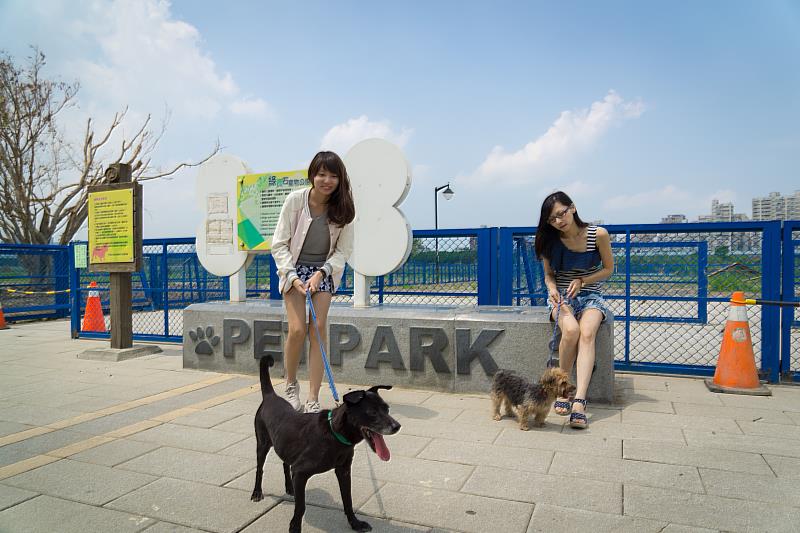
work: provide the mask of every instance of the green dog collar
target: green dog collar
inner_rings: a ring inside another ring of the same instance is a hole
[[[332,432],[336,439],[341,443],[345,445],[352,446],[353,444],[341,434],[335,431],[332,425],[332,411],[329,411],[327,418]]]

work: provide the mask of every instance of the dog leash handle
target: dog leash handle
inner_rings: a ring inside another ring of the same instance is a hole
[[[547,363],[547,367],[551,368],[555,366],[555,360],[554,356],[557,348],[556,341],[557,335],[558,321],[563,300],[563,296],[559,301],[559,302],[556,308],[556,314],[553,329],[552,337],[549,343],[549,358]]]
[[[330,390],[337,405],[340,403],[338,393],[335,386],[331,368],[330,367],[326,354],[325,349],[318,326],[315,310],[312,302],[311,293],[307,291],[306,294],[307,300],[311,314],[314,327],[318,341],[326,375],[328,380]]]

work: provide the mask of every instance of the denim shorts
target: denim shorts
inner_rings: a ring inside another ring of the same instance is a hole
[[[571,307],[574,316],[579,320],[584,310],[592,308],[597,309],[601,311],[603,315],[603,323],[610,313],[607,303],[601,294],[597,293],[581,291],[576,297],[572,298],[565,297],[564,302]],[[550,311],[551,321],[553,320],[552,312],[555,307],[549,299],[547,304]]]
[[[295,268],[297,275],[301,282],[305,284],[311,277],[314,273],[320,270],[320,267],[301,264],[297,264]],[[333,282],[331,275],[323,278],[318,289],[319,292],[332,292]]]

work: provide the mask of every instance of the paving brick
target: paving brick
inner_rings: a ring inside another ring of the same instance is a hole
[[[143,533],[203,533],[202,531],[197,529],[161,521],[152,526],[147,528]]]
[[[564,477],[558,476],[479,466],[460,491],[466,493],[532,503],[545,503],[614,514],[622,514],[622,484],[576,478],[569,480],[569,489],[565,492]],[[580,497],[568,497],[570,493]]]
[[[0,511],[32,498],[38,495],[38,493],[9,486],[0,483]]]
[[[590,531],[594,533],[612,532],[617,533],[661,533],[667,525],[663,522],[625,516],[618,514],[601,513],[555,506],[547,504],[537,504],[532,515],[530,524],[527,530],[528,533],[573,533],[577,531]]]
[[[302,529],[303,533],[318,533],[347,532],[352,531],[343,511],[323,508],[311,505],[307,505],[303,520]],[[284,533],[287,529],[294,512],[293,504],[284,502],[269,511],[251,525],[244,529],[242,533]],[[373,531],[378,531],[382,533],[398,533],[427,532],[431,530],[427,527],[395,522],[375,518],[357,513],[357,519],[370,523]]]
[[[255,463],[254,459],[248,460],[231,456],[224,456],[189,450],[166,447],[162,447],[121,464],[116,468],[164,477],[169,477],[217,485],[222,485],[253,468]]]
[[[659,487],[703,493],[704,489],[696,467],[665,464],[624,459],[608,458],[599,459],[594,456],[573,454],[568,452],[556,452],[552,464],[546,473],[557,476],[564,476],[620,483],[633,483],[641,485]]]
[[[207,452],[216,452],[244,439],[244,435],[211,429],[197,428],[172,424],[164,424],[132,435],[130,439],[156,443],[161,445]]]
[[[800,518],[800,509],[782,506],[775,503],[767,507],[763,503],[684,492],[625,484],[625,515],[672,522],[685,525],[712,528],[725,531],[742,532],[795,532]]]
[[[158,448],[159,444],[123,439],[116,439],[116,440],[76,454],[71,456],[70,459],[112,467]]]
[[[590,437],[603,437],[630,440],[638,439],[685,444],[684,436],[680,428],[655,426],[650,426],[604,421],[597,423],[593,423],[590,418],[588,428],[578,429],[565,426],[563,433],[575,439],[580,439]]]
[[[800,479],[800,459],[792,457],[775,456],[767,454],[763,454],[763,456],[774,472],[779,478],[789,478]]]
[[[543,450],[556,450],[569,449],[577,453],[622,458],[622,439],[615,437],[595,436],[587,433],[583,435],[544,432],[533,429],[529,431],[522,431],[514,429],[504,429],[502,433],[493,443],[502,446],[533,448]]]
[[[760,455],[735,451],[687,446],[677,446],[668,444],[633,440],[625,442],[623,453],[624,459],[709,468],[765,475],[771,475],[772,471]]]
[[[260,502],[251,502],[249,492],[168,478],[163,478],[109,503],[104,507],[146,516],[169,522],[219,533],[231,533],[239,530],[253,521],[276,504],[278,500],[269,496]]]
[[[786,439],[800,440],[800,426],[795,426],[780,424],[773,424],[760,421],[755,422],[747,420],[738,420],[737,424],[746,435],[756,435],[768,437],[774,437]]]
[[[800,458],[800,444],[797,440],[758,435],[735,435],[697,430],[684,430],[687,443],[691,446],[756,453],[766,453]]]
[[[435,489],[399,485],[390,483],[381,488],[379,492],[356,511],[365,514],[398,521],[425,525],[450,531],[455,530],[465,532],[485,533],[491,531],[507,533],[522,533],[526,531],[533,508],[531,504]]]
[[[796,479],[786,478],[777,478],[771,475],[756,475],[708,469],[699,469],[707,493],[710,494],[732,498],[769,503],[778,502],[782,505],[800,507],[800,486]]]
[[[61,460],[6,479],[2,482],[19,488],[74,501],[95,505],[101,505],[131,491],[143,486],[155,480],[153,476],[119,470],[97,465],[68,460]]]
[[[794,425],[794,421],[787,414],[777,410],[755,409],[733,407],[721,405],[715,406],[699,406],[695,404],[680,403],[676,402],[673,404],[676,414],[681,415],[698,415],[706,417],[719,418],[725,418],[737,420],[748,420],[752,421],[759,420],[764,422]]]
[[[5,466],[27,458],[53,450],[87,439],[90,435],[69,430],[58,430],[37,436],[15,443],[0,447],[0,466]]]
[[[451,422],[442,422],[415,420],[406,420],[401,430],[403,434],[434,438],[442,438],[460,441],[490,443],[494,442],[503,429],[498,425],[490,426],[476,426],[471,428],[469,432],[465,431],[463,424]]]
[[[17,423],[19,422],[0,421],[0,437],[2,437],[24,431],[33,428],[34,426],[25,424]]]
[[[395,456],[388,462],[381,461],[375,454],[369,452],[364,454],[364,460],[354,459],[351,470],[353,475],[377,479],[383,481],[435,488],[443,488],[453,490],[458,490],[472,473],[473,467],[468,465],[454,464],[399,456]]]
[[[181,425],[185,425],[204,428],[210,428],[232,419],[235,415],[228,413],[204,410],[174,419],[171,423]]]
[[[0,512],[0,532],[52,533],[121,532],[139,532],[153,524],[154,520],[138,515],[134,515],[43,495]]]
[[[627,424],[672,428],[687,429],[702,429],[713,430],[736,434],[741,434],[742,431],[736,421],[726,418],[719,418],[700,416],[681,415],[658,413],[647,413],[642,411],[628,410],[623,412],[622,417],[622,421]]]
[[[227,421],[214,426],[214,429],[221,431],[250,435],[254,434],[254,414],[247,414],[243,415],[240,415],[230,419]]]
[[[542,473],[546,472],[553,458],[553,452],[541,450],[509,447],[476,443],[470,443],[441,439],[435,439],[417,456],[422,459],[444,462],[474,465],[479,465]]]

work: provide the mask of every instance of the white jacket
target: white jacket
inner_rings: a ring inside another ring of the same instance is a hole
[[[284,202],[271,242],[271,252],[278,269],[280,291],[283,295],[291,287],[293,280],[298,277],[295,270],[295,265],[302,249],[307,232],[313,220],[308,205],[309,187],[290,193]],[[329,223],[330,245],[327,261],[321,268],[327,276],[331,274],[333,281],[334,294],[340,285],[346,262],[352,252],[353,244],[353,223],[341,227],[333,223]]]

